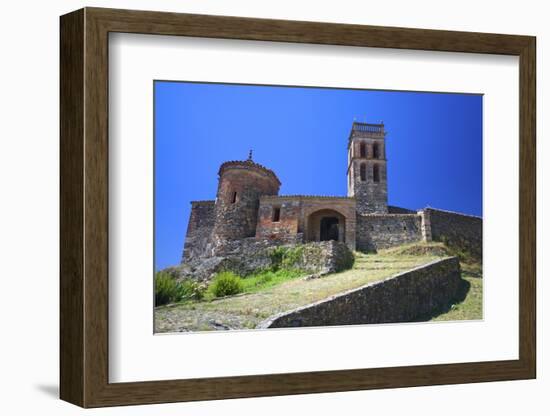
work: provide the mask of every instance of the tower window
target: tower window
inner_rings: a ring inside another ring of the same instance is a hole
[[[380,152],[379,145],[376,143],[374,143],[373,146],[373,158],[378,159],[380,156]]]
[[[236,203],[237,199],[237,192],[235,192],[237,191],[233,192],[231,199],[231,203],[233,204]]]
[[[360,143],[360,156],[361,158],[365,158],[366,156],[366,147],[365,143]]]
[[[279,222],[280,220],[280,207],[273,207],[272,218],[272,222]]]
[[[364,182],[365,180],[366,182],[366,164],[364,163],[363,162],[360,166],[360,180]]]
[[[378,165],[374,165],[373,168],[373,178],[374,182],[379,182],[380,180],[380,176],[379,167]]]

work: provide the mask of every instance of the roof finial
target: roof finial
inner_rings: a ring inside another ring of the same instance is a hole
[[[252,153],[253,153],[252,149],[249,150],[248,161],[252,161]]]

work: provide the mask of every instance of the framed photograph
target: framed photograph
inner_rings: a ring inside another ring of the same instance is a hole
[[[83,407],[93,407],[524,379],[536,378],[535,173],[535,37],[91,8],[61,16],[61,305],[60,398]]]

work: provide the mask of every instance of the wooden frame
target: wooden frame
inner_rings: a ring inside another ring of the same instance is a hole
[[[61,139],[60,348],[60,395],[63,400],[85,407],[90,407],[343,391],[536,378],[536,278],[535,274],[536,222],[535,132],[536,124],[535,37],[521,36],[274,20],[91,8],[84,8],[61,17],[61,90],[60,95]],[[108,39],[108,32],[118,32],[358,46],[494,54],[515,55],[520,57],[520,183],[519,360],[330,371],[127,383],[108,383]]]

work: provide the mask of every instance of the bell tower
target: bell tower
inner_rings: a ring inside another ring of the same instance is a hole
[[[347,171],[348,181],[348,196],[356,198],[357,210],[358,214],[382,214],[388,212],[387,203],[387,179],[385,143],[386,132],[383,123],[377,124],[354,122],[350,134],[348,144],[348,167]]]

